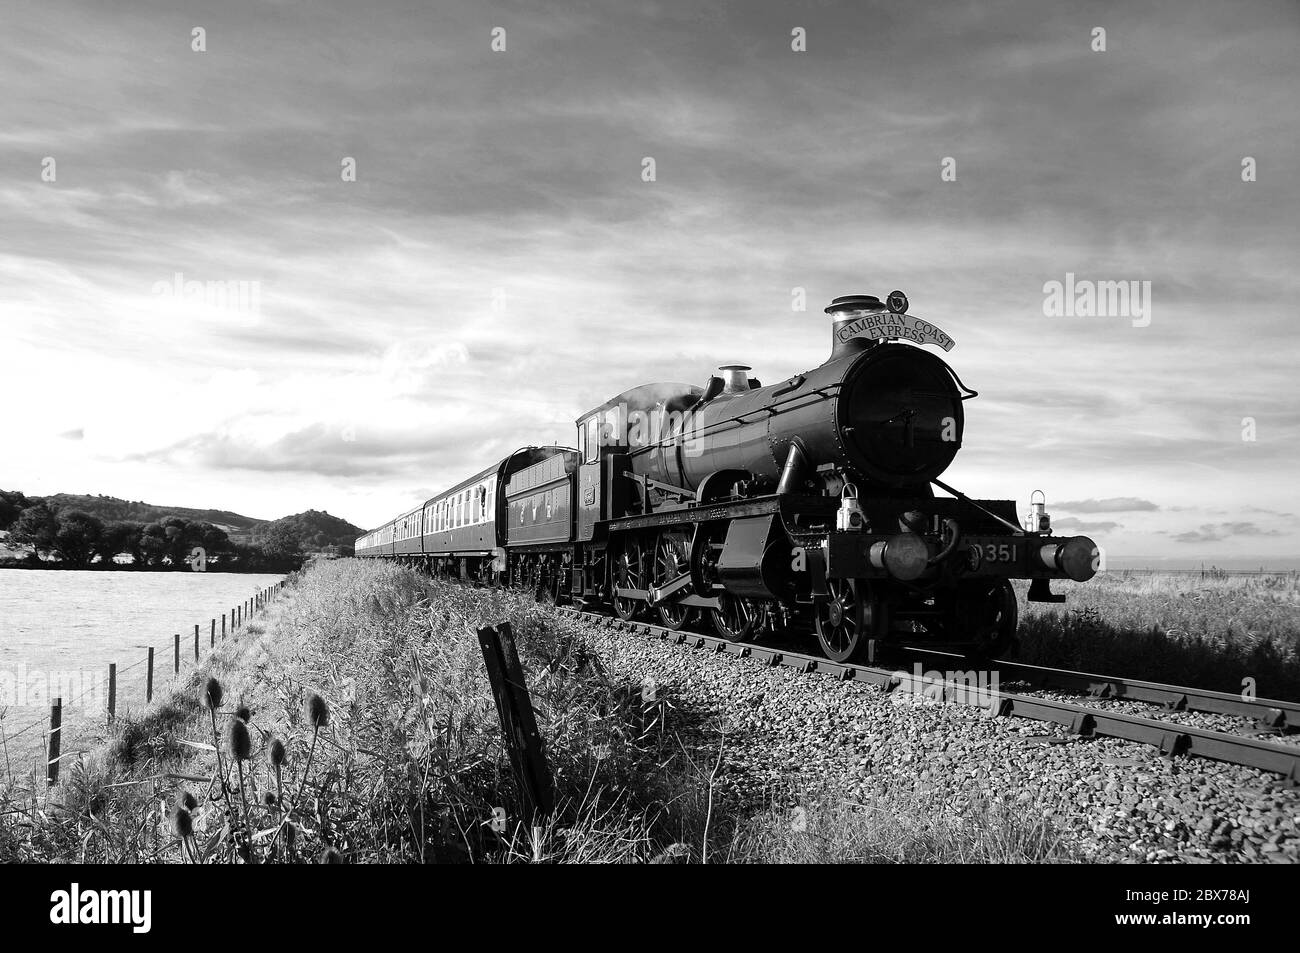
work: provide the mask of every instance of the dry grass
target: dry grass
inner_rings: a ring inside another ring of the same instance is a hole
[[[726,816],[712,784],[717,751],[683,741],[678,728],[693,716],[682,698],[642,705],[640,688],[610,676],[583,642],[581,629],[515,593],[461,588],[388,565],[341,559],[320,564],[292,583],[266,620],[265,632],[249,630],[212,656],[183,689],[137,718],[120,720],[111,744],[70,769],[58,790],[0,793],[0,860],[115,862],[557,862],[644,862],[1052,860],[1063,851],[1050,828],[1028,825],[998,810],[953,812],[927,802],[852,807],[830,794],[806,805],[807,831],[783,830],[775,815]],[[540,828],[523,822],[475,630],[508,619],[516,635],[555,783],[556,811]],[[250,740],[248,760],[233,762],[227,734],[240,707]],[[216,713],[202,706],[199,688],[210,675],[221,680],[224,697]],[[328,723],[316,730],[307,712],[316,693],[329,708]],[[279,776],[267,756],[276,738],[286,746]],[[187,791],[197,802],[178,822],[175,806]]]
[[[1077,863],[1080,859],[1050,822],[1038,813],[980,799],[957,808],[947,796],[932,792],[900,792],[865,803],[838,800],[832,795],[802,799],[797,808],[775,807],[739,826],[725,852],[728,862],[757,863],[868,863],[873,864],[910,863]]]
[[[1022,585],[1021,659],[1030,663],[1183,684],[1234,693],[1243,691],[1243,679],[1253,678],[1258,696],[1300,700],[1300,575],[1290,573],[1245,577],[1211,577],[1125,573],[1121,571],[1100,575],[1086,584],[1055,584],[1069,598],[1065,607],[1024,602]]]

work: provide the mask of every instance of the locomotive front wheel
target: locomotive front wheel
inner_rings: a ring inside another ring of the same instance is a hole
[[[1017,645],[1018,605],[1015,591],[1009,580],[1003,580],[994,587],[983,610],[982,624],[979,628],[977,648],[980,655],[990,658],[1013,654]]]
[[[854,661],[864,654],[871,635],[873,614],[870,585],[843,579],[827,579],[828,600],[814,604],[816,629],[820,645],[826,657],[835,662]]]
[[[751,641],[758,635],[766,621],[767,612],[765,607],[753,601],[728,594],[722,594],[719,598],[722,608],[709,610],[715,631],[723,638],[736,643]]]

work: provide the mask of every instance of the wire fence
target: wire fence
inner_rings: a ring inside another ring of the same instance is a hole
[[[111,662],[102,678],[63,678],[45,687],[50,710],[20,726],[12,726],[7,712],[0,716],[0,752],[6,777],[11,782],[30,776],[34,783],[42,779],[51,784],[57,783],[61,762],[74,759],[107,738],[117,717],[146,708],[154,699],[166,697],[201,665],[203,659],[228,639],[237,637],[282,594],[287,579],[261,590],[206,626],[197,623],[190,632],[174,633],[171,640],[147,647],[145,655],[123,666]],[[15,684],[16,691],[25,692],[28,686]]]
[[[1262,568],[1253,570],[1235,569],[1221,569],[1212,566],[1198,569],[1192,568],[1177,569],[1155,568],[1111,568],[1106,571],[1108,575],[1136,574],[1145,575],[1174,575],[1197,576],[1203,579],[1261,576],[1294,578],[1300,575],[1300,569],[1266,569]]]

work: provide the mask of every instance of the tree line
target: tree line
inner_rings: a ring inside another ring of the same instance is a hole
[[[93,565],[118,566],[117,556],[128,555],[134,569],[190,569],[193,550],[201,547],[208,567],[222,571],[291,571],[300,567],[304,559],[301,542],[290,527],[273,525],[251,545],[231,541],[225,531],[212,523],[173,516],[154,521],[115,520],[109,521],[76,509],[58,509],[43,501],[13,500],[22,494],[6,493],[0,495],[0,529],[8,517],[8,548],[31,547],[31,552],[25,557],[3,561],[12,566],[33,565],[56,561],[60,567],[82,569]]]

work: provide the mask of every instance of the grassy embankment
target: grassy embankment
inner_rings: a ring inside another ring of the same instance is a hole
[[[937,795],[910,792],[875,804],[850,804],[830,792],[804,792],[804,810],[796,816],[786,803],[748,816],[730,816],[716,799],[711,774],[717,749],[677,731],[689,718],[688,701],[664,697],[645,707],[639,687],[609,675],[583,645],[581,630],[514,593],[464,589],[428,580],[396,567],[341,561],[318,565],[289,588],[266,620],[219,649],[176,694],[140,714],[119,718],[111,745],[65,770],[65,781],[53,791],[0,790],[0,860],[65,860],[95,862],[292,861],[668,861],[747,862],[794,861],[955,862],[1069,860],[1069,851],[1046,823],[991,803],[954,818]],[[508,618],[516,632],[555,782],[558,810],[543,830],[519,825],[514,792],[475,629]],[[504,808],[506,822],[494,831],[493,808]],[[210,677],[221,684],[220,700],[211,698]]]
[[[1030,663],[1153,680],[1236,693],[1243,691],[1243,679],[1253,679],[1257,696],[1300,701],[1300,575],[1289,573],[1255,576],[1146,575],[1105,572],[1086,584],[1054,584],[1069,600],[1064,606],[1023,602],[1025,586],[1020,587],[1022,604],[1020,660]]]

